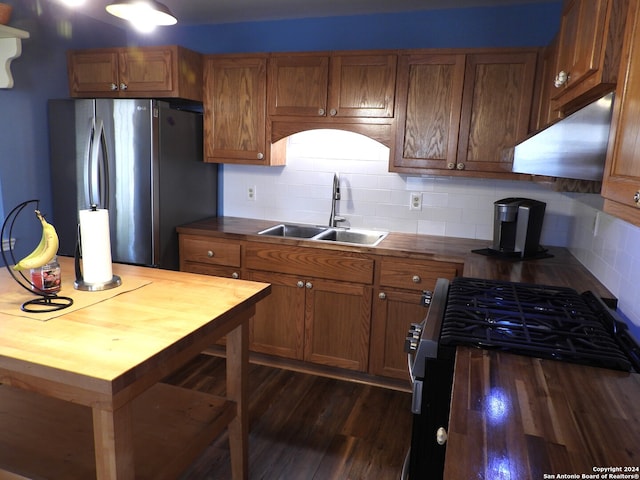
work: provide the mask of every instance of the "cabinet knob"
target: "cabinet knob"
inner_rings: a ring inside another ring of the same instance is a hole
[[[421,282],[421,277],[418,275],[414,275],[412,278],[413,283],[417,283],[416,284]]]
[[[296,285],[297,285],[298,288],[303,288],[304,286],[304,282],[300,280],[301,281],[298,281]]]
[[[378,295],[379,299],[384,300],[386,299],[386,293],[384,292],[380,292]]]
[[[264,154],[261,152],[260,151],[257,155],[257,159],[260,160],[262,160],[264,158]]]
[[[120,86],[120,90],[125,91],[129,88],[128,87],[127,84],[123,83],[121,83]]]
[[[215,256],[214,252],[212,250],[208,250],[207,253],[207,257],[211,258]]]
[[[320,116],[324,116],[325,114],[325,110],[323,108],[319,108],[318,111],[318,115]]]
[[[570,77],[568,73],[564,71],[560,71],[556,76],[554,82],[555,88],[559,88],[563,86],[568,82]]]
[[[448,163],[447,165],[447,169],[451,170],[455,169],[456,165],[453,163]]]
[[[330,116],[336,116],[337,114],[337,110],[335,109],[331,109],[330,112]]]
[[[109,87],[111,91],[117,91],[118,89],[118,85],[115,83],[111,83]]]
[[[233,272],[231,276],[231,278],[235,279],[239,279],[239,275],[240,276],[238,272]]]
[[[639,206],[640,208],[640,191],[636,191],[634,195],[633,200],[635,202],[636,206]]]
[[[446,430],[442,427],[439,427],[437,431],[436,436],[436,440],[439,445],[443,445],[447,442],[448,438],[448,434]]]
[[[313,284],[310,282],[306,282],[305,286],[308,290],[309,289],[313,288]]]
[[[459,163],[456,165],[456,169],[459,170],[464,170],[465,168],[465,164],[463,163]]]

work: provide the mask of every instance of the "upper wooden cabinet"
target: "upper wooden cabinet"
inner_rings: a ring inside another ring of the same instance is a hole
[[[565,0],[558,38],[558,51],[554,79],[555,91],[552,95],[553,108],[567,114],[609,91],[615,89],[620,63],[620,57],[628,0]]]
[[[266,70],[267,56],[225,56],[213,55],[205,58],[204,71],[204,143],[205,161],[217,163],[233,163],[267,165],[284,164],[284,154],[280,152],[272,154],[272,148],[267,139],[266,106]]]
[[[556,74],[556,68],[558,48],[557,42],[559,38],[556,36],[552,42],[546,47],[542,51],[539,58],[536,85],[534,96],[531,121],[529,131],[534,132],[540,130],[561,118],[561,114],[551,102],[551,96],[556,93],[556,89],[554,85]]]
[[[392,118],[394,113],[395,80],[397,56],[393,54],[377,54],[373,53],[359,54],[273,54],[269,61],[269,115],[279,115],[324,118]]]
[[[113,98],[166,97],[179,98],[197,101],[202,101],[202,59],[200,54],[177,46],[162,47],[116,48],[68,51],[67,58],[70,95],[74,97],[108,97]]]
[[[528,134],[538,51],[529,49],[495,51],[482,53],[418,54],[401,57],[398,78],[398,119],[396,141],[396,153],[390,164],[390,171],[412,173],[445,174],[485,177],[507,178],[515,176],[511,171],[514,146]]]
[[[638,125],[640,125],[640,6],[635,2],[631,2],[629,12],[629,20],[626,30],[623,52],[623,65],[620,71],[620,82],[617,87],[609,145],[601,194],[605,199],[604,210],[640,227],[640,139],[638,135]]]
[[[461,112],[465,62],[465,54],[415,54],[413,55],[400,55],[398,73],[398,103],[396,153],[392,158],[391,171],[404,171],[418,169],[441,169],[456,162],[459,127]]]

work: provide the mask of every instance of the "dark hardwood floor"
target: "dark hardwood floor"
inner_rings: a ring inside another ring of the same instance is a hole
[[[250,436],[249,441],[249,479],[323,480],[334,479],[398,480],[400,476],[403,461],[410,442],[410,394],[381,388],[253,364],[250,366],[249,387]],[[222,396],[225,391],[225,359],[207,355],[201,355],[166,381]],[[183,474],[182,480],[231,479],[227,434],[223,434]]]

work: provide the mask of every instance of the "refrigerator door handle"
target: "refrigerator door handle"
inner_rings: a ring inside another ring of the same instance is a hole
[[[109,188],[108,153],[104,125],[101,119],[96,119],[91,129],[87,176],[86,181],[86,197],[89,201],[88,207],[93,204],[103,208],[108,208],[110,195]]]

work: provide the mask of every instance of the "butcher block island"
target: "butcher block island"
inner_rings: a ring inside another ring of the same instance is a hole
[[[246,410],[248,351],[248,323],[254,314],[256,303],[269,294],[270,284],[212,277],[126,265],[115,264],[112,271],[123,279],[120,287],[101,292],[78,292],[72,286],[73,260],[61,257],[63,288],[60,294],[75,299],[72,307],[50,314],[28,314],[20,311],[20,303],[34,298],[16,283],[4,269],[0,275],[0,288],[3,293],[0,311],[0,466],[0,478],[75,479],[147,479],[176,478],[225,427],[229,429],[233,478],[247,478],[248,456],[247,452],[248,418]],[[227,344],[227,398],[221,398],[163,383],[163,379],[224,336]]]

